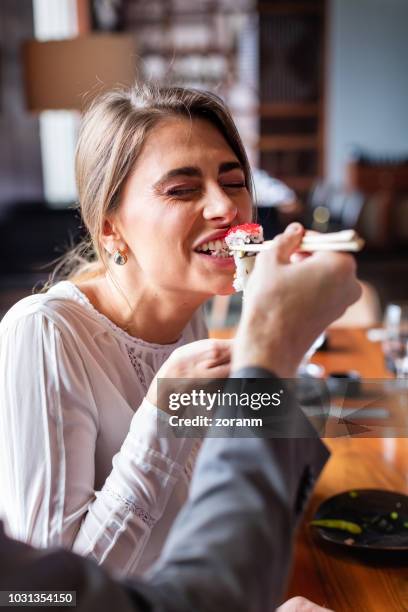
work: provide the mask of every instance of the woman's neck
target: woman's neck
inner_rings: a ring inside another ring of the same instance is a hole
[[[138,287],[136,291],[134,286],[130,286],[123,282],[117,282],[108,275],[82,283],[78,283],[79,289],[84,292],[95,308],[128,333],[147,342],[162,344],[170,344],[177,341],[196,310],[205,300],[205,296],[190,296],[186,298],[183,294],[156,289],[150,286]]]

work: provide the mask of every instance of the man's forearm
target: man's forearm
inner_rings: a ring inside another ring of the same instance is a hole
[[[296,523],[313,482],[329,455],[316,436],[307,439],[221,438],[208,438],[204,443],[194,474],[189,502],[180,515],[172,530],[162,554],[149,579],[165,610],[179,612],[194,610],[196,612],[224,610],[263,612],[275,609],[279,602],[288,574],[293,536]],[[246,369],[236,374],[250,378],[271,375],[264,370]],[[298,418],[304,419],[300,409],[292,405],[291,410],[297,410]]]

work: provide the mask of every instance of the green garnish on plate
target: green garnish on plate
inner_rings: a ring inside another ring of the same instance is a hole
[[[334,529],[338,529],[344,531],[354,534],[358,534],[362,533],[362,528],[358,524],[340,519],[314,519],[310,524],[317,527],[322,527]]]

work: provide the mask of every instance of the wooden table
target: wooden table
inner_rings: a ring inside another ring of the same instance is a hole
[[[302,595],[321,605],[339,612],[395,612],[408,611],[408,559],[400,560],[392,566],[386,561],[362,560],[339,549],[321,544],[307,525],[317,506],[326,498],[345,490],[357,488],[380,488],[408,493],[408,440],[404,438],[338,438],[325,440],[331,451],[332,455],[317,484],[306,516],[300,528],[296,541],[293,569],[288,590],[287,597]],[[330,351],[315,354],[313,361],[324,366],[327,373],[356,368],[364,378],[384,378],[390,376],[385,369],[380,345],[367,341],[365,330],[351,329],[333,329],[330,333]]]

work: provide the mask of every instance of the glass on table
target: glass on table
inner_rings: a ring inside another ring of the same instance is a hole
[[[407,353],[408,333],[408,302],[396,302],[387,305],[384,316],[384,339],[382,345],[386,363],[388,369],[392,372],[400,377],[408,377],[408,361]]]
[[[300,364],[297,372],[297,376],[301,377],[322,378],[324,374],[324,370],[322,366],[319,366],[310,362],[311,359],[316,351],[324,344],[326,338],[326,334],[324,331],[320,336],[319,335],[305,354]]]
[[[403,348],[400,352],[400,356],[396,359],[395,363],[396,367],[396,374],[397,378],[402,379],[408,379],[408,341],[406,341]]]

